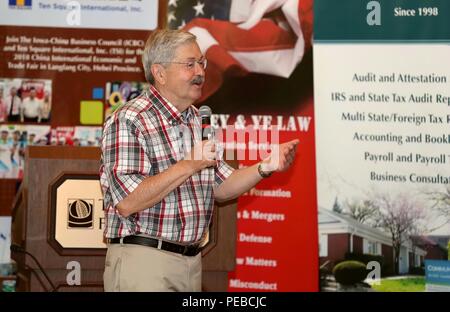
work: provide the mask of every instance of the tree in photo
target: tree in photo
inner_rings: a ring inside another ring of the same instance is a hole
[[[450,223],[450,187],[446,187],[441,191],[438,190],[430,192],[426,192],[426,195],[432,200],[434,209],[437,213],[438,216],[442,218],[443,222],[443,223],[436,228],[436,229],[446,225],[446,224]]]
[[[379,210],[374,201],[369,199],[358,200],[352,199],[354,200],[346,200],[344,212],[351,217],[361,223],[369,225],[373,225],[373,220],[377,220],[377,214]]]
[[[395,195],[389,194],[379,194],[374,200],[374,204],[378,210],[375,216],[375,225],[389,233],[391,236],[394,254],[395,272],[397,275],[399,272],[400,254],[401,246],[410,240],[411,235],[425,232],[424,226],[427,215],[424,207],[421,202],[410,195],[402,194]]]

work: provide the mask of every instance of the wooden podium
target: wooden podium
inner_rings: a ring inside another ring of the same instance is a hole
[[[29,146],[26,152],[24,179],[14,201],[12,215],[12,243],[21,247],[36,258],[58,291],[103,291],[103,274],[106,249],[102,239],[103,225],[102,201],[99,183],[100,149],[95,147],[41,146]],[[209,242],[203,251],[203,291],[226,291],[228,287],[228,272],[235,268],[236,216],[236,201],[215,209],[209,235]],[[12,252],[12,257],[18,263],[17,284],[17,291],[51,291],[52,288],[39,268],[30,256],[20,251]],[[72,277],[78,273],[80,279],[78,284]]]

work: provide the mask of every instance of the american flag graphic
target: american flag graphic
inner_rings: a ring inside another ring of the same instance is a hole
[[[182,28],[196,35],[202,52],[208,58],[207,78],[200,101],[204,100],[214,93],[221,85],[225,76],[245,75],[249,73],[258,73],[288,78],[301,61],[306,50],[311,47],[311,42],[313,18],[313,0],[168,0],[168,28],[176,29]]]

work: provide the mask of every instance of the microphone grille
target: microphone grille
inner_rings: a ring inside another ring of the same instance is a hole
[[[210,117],[212,113],[212,111],[210,107],[206,105],[204,105],[199,108],[199,115],[202,117]]]

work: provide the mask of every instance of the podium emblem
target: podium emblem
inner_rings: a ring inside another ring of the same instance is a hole
[[[94,200],[90,199],[69,199],[68,202],[68,228],[93,228],[93,212]]]

